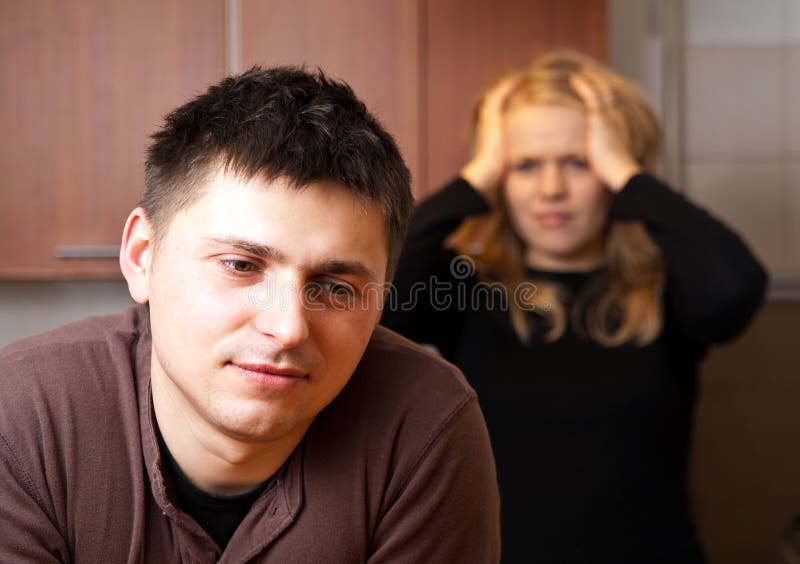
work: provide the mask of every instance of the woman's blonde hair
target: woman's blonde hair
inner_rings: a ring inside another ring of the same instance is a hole
[[[544,339],[554,341],[561,337],[570,320],[576,331],[606,346],[615,346],[632,341],[641,346],[652,342],[660,332],[663,323],[662,298],[665,277],[663,258],[640,222],[616,222],[609,227],[606,242],[606,269],[578,296],[569,296],[567,289],[550,281],[533,280],[538,290],[524,304],[508,299],[514,329],[522,341],[530,340],[532,318],[525,311],[533,309],[547,328]],[[590,58],[574,52],[553,52],[537,58],[527,69],[515,72],[519,81],[507,99],[505,108],[534,104],[568,106],[586,110],[582,97],[571,85],[570,76],[579,75],[600,94],[599,109],[612,126],[621,132],[633,156],[643,169],[652,172],[657,165],[661,146],[661,129],[659,121],[637,85]],[[481,278],[502,282],[509,290],[509,298],[514,295],[513,288],[527,280],[523,262],[524,250],[522,240],[512,229],[505,200],[501,197],[489,215],[467,219],[448,241],[457,252],[473,256]]]

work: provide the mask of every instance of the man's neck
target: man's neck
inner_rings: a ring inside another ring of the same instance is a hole
[[[281,467],[301,441],[305,431],[270,442],[252,442],[239,440],[226,434],[200,417],[192,407],[181,400],[181,394],[174,393],[172,381],[154,371],[151,377],[154,413],[161,435],[170,453],[184,475],[199,489],[213,495],[230,496],[249,492],[265,482]]]

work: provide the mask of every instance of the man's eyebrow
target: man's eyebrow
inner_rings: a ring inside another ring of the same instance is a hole
[[[378,279],[374,272],[361,262],[357,261],[338,260],[334,259],[325,261],[317,266],[316,270],[325,274],[342,275],[351,275],[366,279],[370,281],[377,281]]]
[[[244,239],[229,237],[212,237],[207,240],[213,243],[230,247],[266,259],[274,260],[282,262],[286,260],[286,255],[277,249],[273,247]]]
[[[280,262],[287,262],[286,254],[275,248],[249,240],[231,237],[213,237],[208,239],[211,243],[222,245],[245,252],[266,260],[274,260]],[[362,262],[339,259],[331,259],[315,264],[312,269],[317,272],[324,274],[341,275],[352,275],[372,281],[378,281],[377,275]]]

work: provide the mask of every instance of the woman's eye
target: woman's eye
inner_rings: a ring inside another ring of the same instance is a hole
[[[568,163],[572,168],[581,169],[588,169],[588,162],[584,159],[577,157],[568,159]]]
[[[535,170],[539,166],[539,162],[535,160],[529,159],[516,162],[512,167],[515,171],[522,172],[530,172]]]

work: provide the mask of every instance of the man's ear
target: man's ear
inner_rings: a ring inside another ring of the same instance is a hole
[[[153,255],[153,239],[152,226],[145,212],[140,206],[132,211],[127,220],[124,229],[120,252],[120,264],[122,272],[127,281],[130,295],[137,303],[146,303],[149,298],[149,284]]]

